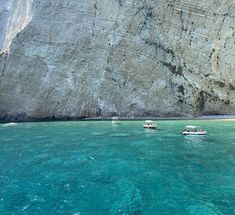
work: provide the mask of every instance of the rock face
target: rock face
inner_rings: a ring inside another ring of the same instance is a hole
[[[208,1],[164,0],[22,0],[0,0],[0,46],[2,50],[9,49],[9,55],[0,58],[0,118],[24,120],[30,119],[69,118],[119,115],[124,116],[186,116],[208,114],[235,114],[235,1],[235,0]]]

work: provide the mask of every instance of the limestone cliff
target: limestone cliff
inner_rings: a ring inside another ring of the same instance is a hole
[[[20,120],[33,119],[100,116],[120,115],[125,116],[184,116],[208,114],[235,114],[235,108],[235,24],[235,0],[208,1],[200,0],[196,2],[191,0],[53,0],[0,0],[0,46],[2,50],[9,49],[9,55],[0,58],[0,119],[16,119]]]

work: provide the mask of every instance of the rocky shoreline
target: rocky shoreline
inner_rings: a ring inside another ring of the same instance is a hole
[[[210,115],[206,116],[200,116],[182,117],[147,117],[118,117],[119,120],[127,120],[125,121],[134,120],[150,120],[148,119],[155,120],[235,120],[235,115]],[[92,117],[88,118],[81,119],[83,120],[92,120],[90,121],[97,120],[112,120],[112,117]]]
[[[121,116],[117,118],[121,121],[130,121],[149,120],[223,120],[230,121],[228,120],[234,121],[235,119],[235,115],[206,115],[205,116],[201,116],[181,117],[135,117],[123,117]],[[37,119],[17,120],[10,120],[0,119],[0,123],[6,123],[15,122],[19,123],[28,122],[43,122],[62,121],[111,121],[112,119],[112,117],[90,117],[78,118],[65,117],[61,118],[49,118]]]

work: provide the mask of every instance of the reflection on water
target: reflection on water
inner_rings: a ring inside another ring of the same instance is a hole
[[[185,141],[187,145],[192,146],[196,148],[198,147],[202,147],[206,145],[205,144],[209,143],[205,140],[207,139],[206,136],[200,136],[202,135],[195,136],[197,135],[193,136],[193,135],[191,136],[187,135],[189,136],[184,136]]]

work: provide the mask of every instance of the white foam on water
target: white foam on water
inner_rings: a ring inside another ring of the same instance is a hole
[[[96,159],[94,157],[90,156],[88,157],[92,160]]]
[[[122,133],[115,133],[117,134],[112,134],[109,136],[116,137],[125,137],[130,136],[130,134]]]
[[[21,211],[23,211],[30,207],[30,205],[27,205],[23,207]]]
[[[17,123],[11,122],[9,123],[7,123],[2,126],[5,127],[17,126]]]
[[[106,134],[103,132],[91,132],[92,135],[96,136],[100,136]]]

